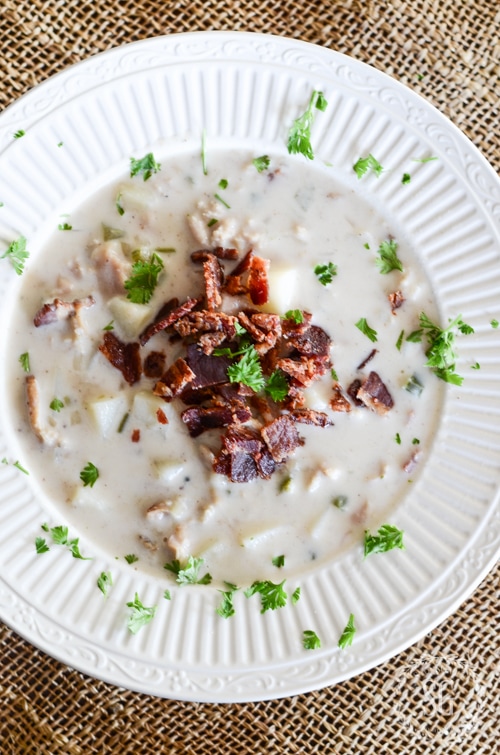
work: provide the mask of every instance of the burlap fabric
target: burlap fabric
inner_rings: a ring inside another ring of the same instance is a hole
[[[411,648],[377,668],[331,688],[278,701],[227,706],[183,703],[133,693],[88,678],[45,656],[0,623],[0,754],[5,755],[87,755],[106,753],[189,753],[217,755],[232,753],[348,753],[367,755],[410,753],[484,754],[498,751],[499,706],[498,661],[498,568],[483,583],[452,617]],[[313,3],[300,0],[175,0],[110,0],[101,3],[76,0],[0,0],[0,109],[64,67],[117,45],[160,34],[199,30],[245,30],[287,35],[342,51],[385,71],[425,96],[464,131],[496,168],[500,167],[499,133],[500,71],[500,7],[497,0],[333,0]]]

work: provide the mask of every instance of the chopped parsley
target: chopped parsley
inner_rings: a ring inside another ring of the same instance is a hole
[[[214,194],[215,199],[216,199],[221,203],[228,209],[231,209],[230,205],[217,193]]]
[[[265,392],[271,397],[273,401],[278,402],[282,401],[288,395],[289,389],[289,385],[285,375],[280,369],[276,369],[267,380],[265,387]]]
[[[338,382],[338,375],[335,369],[333,368],[331,368],[330,375],[331,373],[331,377],[333,380]]]
[[[80,473],[80,478],[82,481],[84,486],[88,486],[93,487],[95,483],[99,477],[99,472],[96,466],[92,463],[88,462],[86,466],[84,467]]]
[[[218,184],[219,188],[223,189],[223,190],[227,188],[228,184],[228,183],[227,179],[221,179]]]
[[[490,324],[493,329],[497,329],[499,326],[499,321],[496,319],[492,319],[490,323]]]
[[[476,361],[472,366],[471,364],[471,369],[479,370],[481,367],[480,363]]]
[[[285,563],[285,557],[284,555],[280,555],[272,559],[272,564],[278,568],[284,567]]]
[[[116,199],[115,206],[117,211],[120,216],[124,215],[125,211],[122,204],[122,195],[123,194],[119,193]]]
[[[257,170],[260,173],[268,169],[270,164],[270,158],[266,155],[262,155],[262,156],[255,158],[252,162],[254,166]]]
[[[30,362],[29,353],[25,352],[19,356],[19,362],[21,365],[24,372],[29,373],[30,371]]]
[[[64,402],[57,398],[54,398],[49,405],[51,410],[58,412],[64,407]]]
[[[219,219],[213,218],[212,218],[208,221],[207,225],[208,227],[212,227],[213,225],[217,224],[218,220]]]
[[[18,139],[23,137],[26,133],[25,130],[21,129],[20,129],[14,133],[13,136],[14,139]]]
[[[240,360],[228,367],[227,372],[230,382],[239,382],[251,387],[256,393],[265,387],[265,380],[263,375],[258,353],[253,345],[245,349]]]
[[[41,537],[37,537],[35,541],[35,546],[37,555],[38,554],[42,554],[49,551],[50,549],[48,545],[47,544],[45,539]]]
[[[418,158],[413,158],[413,161],[416,162],[424,164],[433,161],[438,160],[438,156],[428,156],[430,157]]]
[[[103,331],[110,331],[114,330],[114,320],[111,320],[107,325],[103,327]]]
[[[344,649],[352,644],[356,630],[354,623],[354,616],[351,612],[348,622],[341,635],[338,642],[338,648]]]
[[[13,465],[15,467],[24,474],[29,475],[29,473],[27,469],[23,467],[19,461],[15,461]]]
[[[420,440],[418,438],[414,437],[412,440],[412,444],[415,445],[416,445],[420,444]]]
[[[419,341],[424,335],[427,341],[427,349],[425,353],[428,359],[426,363],[438,378],[456,385],[462,385],[463,378],[455,372],[456,362],[456,355],[454,349],[455,329],[465,335],[474,333],[474,329],[462,320],[461,315],[450,321],[448,327],[444,329],[434,323],[422,312],[420,316],[420,329],[411,334],[412,340]]]
[[[97,580],[97,586],[102,593],[106,597],[110,590],[113,583],[111,572],[102,572]]]
[[[291,596],[291,600],[292,604],[296,604],[299,601],[301,593],[301,588],[297,587]]]
[[[129,555],[125,555],[124,558],[128,564],[132,564],[138,561],[140,559],[134,554],[127,554]]]
[[[344,495],[338,495],[333,498],[332,503],[336,508],[341,509],[341,510],[345,508],[348,502],[348,497]]]
[[[197,558],[190,556],[186,565],[184,566],[177,560],[165,564],[164,568],[176,575],[176,580],[180,585],[197,584],[206,585],[211,583],[212,579],[211,575],[207,572],[201,579],[199,576],[199,572],[201,567],[204,562],[204,558]]]
[[[401,183],[404,185],[410,184],[411,178],[410,174],[406,173],[404,173],[402,177]]]
[[[208,174],[207,164],[206,149],[206,129],[203,129],[201,139],[201,157],[203,174],[206,175]]]
[[[130,158],[130,177],[133,177],[137,175],[142,175],[144,181],[148,180],[152,175],[160,170],[161,166],[155,159],[152,153],[148,153],[143,158],[137,159],[133,157]]]
[[[395,442],[399,445],[401,445],[401,438],[399,433],[396,433],[395,438]]]
[[[321,641],[317,635],[313,630],[304,630],[303,635],[303,647],[307,650],[317,649],[321,647]]]
[[[370,153],[367,157],[360,157],[357,162],[353,165],[353,169],[357,176],[360,180],[369,170],[374,172],[377,178],[383,171],[383,167],[374,156]]]
[[[105,241],[113,240],[123,238],[126,233],[120,229],[109,226],[103,223],[102,225],[103,239]]]
[[[68,527],[61,525],[53,527],[49,529],[47,525],[42,525],[42,529],[45,531],[49,531],[54,544],[65,546],[70,550],[74,558],[82,560],[93,560],[89,557],[86,558],[81,555],[79,548],[79,539],[77,538],[69,539],[69,534]]]
[[[261,596],[261,613],[264,613],[268,610],[273,610],[284,607],[287,601],[287,594],[284,588],[285,580],[278,584],[268,580],[263,581],[255,581],[244,593],[247,599],[257,593]]]
[[[377,332],[368,325],[366,318],[361,318],[355,325],[361,332],[373,342],[377,342]]]
[[[396,342],[396,347],[398,351],[400,351],[404,338],[405,332],[403,329],[400,333]]]
[[[324,112],[328,103],[321,91],[313,90],[307,109],[299,118],[295,119],[289,131],[287,147],[289,154],[301,154],[310,160],[314,160],[314,154],[311,142],[311,128],[314,121],[316,109]]]
[[[225,591],[219,590],[222,596],[222,601],[220,605],[216,608],[216,613],[223,618],[229,618],[234,615],[235,611],[233,603],[233,599],[234,593],[238,591],[239,588],[236,585],[226,582],[225,583],[228,588],[229,589]]]
[[[393,239],[389,239],[381,243],[378,249],[377,254],[379,255],[376,261],[377,266],[381,274],[387,274],[394,270],[397,270],[403,273],[403,266],[401,260],[397,257],[398,243]]]
[[[295,310],[288,310],[285,314],[285,318],[293,320],[296,324],[300,324],[304,321],[304,317],[302,311],[298,309],[293,309]]]
[[[315,265],[314,272],[318,279],[320,283],[324,286],[326,286],[332,282],[333,278],[337,273],[337,266],[331,262],[326,263],[328,264],[319,265]]]
[[[156,613],[157,607],[156,605],[149,607],[144,606],[136,592],[135,595],[134,600],[125,604],[133,610],[127,622],[127,627],[132,634],[136,634],[140,629],[152,621]]]
[[[170,590],[166,589],[163,595],[164,599],[169,600],[171,600],[171,595]]]
[[[158,283],[158,278],[164,267],[163,262],[157,254],[153,253],[149,261],[139,260],[134,263],[132,267],[132,275],[125,281],[124,286],[127,291],[127,298],[134,303],[141,304],[147,304],[150,300]]]
[[[17,275],[22,275],[24,268],[25,262],[29,257],[29,253],[26,249],[26,239],[23,235],[11,243],[3,254],[0,259],[9,259]]]
[[[371,535],[369,531],[365,531],[364,542],[364,555],[365,557],[373,553],[380,553],[387,552],[395,548],[404,549],[403,538],[403,532],[394,526],[385,524],[380,527],[375,535]]]
[[[58,230],[63,231],[71,231],[73,227],[72,226],[72,225],[66,222],[63,222],[65,223],[58,224]]]

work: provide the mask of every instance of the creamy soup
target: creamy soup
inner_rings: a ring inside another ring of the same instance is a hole
[[[68,522],[113,556],[137,555],[136,567],[160,572],[165,562],[200,557],[215,580],[246,584],[258,579],[282,580],[363,541],[363,533],[388,520],[429,455],[441,398],[441,382],[426,368],[423,344],[406,342],[422,311],[437,319],[430,285],[396,219],[385,218],[356,193],[337,182],[332,169],[272,155],[268,167],[257,171],[252,153],[222,152],[210,155],[210,171],[204,176],[199,155],[185,154],[162,161],[161,169],[145,180],[141,174],[104,189],[68,216],[25,271],[21,300],[12,323],[9,350],[18,427],[26,447],[29,471]],[[264,475],[252,473],[247,481],[239,481],[237,470],[224,474],[236,457],[220,456],[228,424],[193,432],[184,413],[188,407],[198,420],[200,407],[219,406],[230,399],[209,394],[204,403],[172,390],[172,367],[199,346],[199,333],[184,336],[170,326],[144,336],[166,302],[176,299],[179,306],[195,298],[190,314],[209,309],[238,320],[237,337],[216,336],[206,349],[210,356],[238,364],[246,350],[257,346],[241,323],[259,313],[280,315],[275,331],[313,326],[332,341],[324,346],[320,370],[301,384],[294,369],[320,363],[295,347],[297,341],[277,340],[286,353],[279,355],[269,328],[257,362],[266,382],[277,369],[282,387],[294,394],[274,403],[263,388],[255,392],[227,379],[245,411],[228,423],[263,439],[274,419],[285,415],[297,441],[282,457],[259,440],[269,464]],[[221,300],[207,308],[207,258],[234,282],[234,271],[249,254],[260,261],[261,294],[250,296],[245,271],[232,291],[220,280],[213,283]],[[138,262],[156,262],[159,280],[148,302],[130,300]],[[115,344],[133,344],[142,372],[129,380],[108,353]],[[381,271],[381,247],[394,252],[403,270]],[[17,358],[29,352],[30,376],[23,374]],[[284,565],[278,568],[272,560],[284,555]],[[191,253],[205,249],[193,262]]]

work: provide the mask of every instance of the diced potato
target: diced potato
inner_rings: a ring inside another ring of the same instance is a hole
[[[283,315],[292,308],[295,300],[297,279],[297,270],[291,267],[271,266],[268,274],[269,292],[269,300],[263,308],[265,311],[277,313]]]
[[[111,435],[117,432],[121,421],[128,410],[128,401],[125,395],[111,396],[104,396],[90,402],[88,406],[88,410],[95,423],[98,430],[103,438],[107,438]]]
[[[173,480],[182,473],[184,466],[183,461],[173,458],[157,460],[152,462],[156,477],[166,482],[169,482]]]
[[[119,204],[125,211],[129,211],[133,210],[138,211],[148,211],[156,198],[156,194],[149,186],[139,182],[123,184],[119,187],[117,196]]]
[[[108,306],[114,318],[126,337],[134,340],[144,329],[153,316],[153,311],[148,305],[138,304],[131,302],[124,296],[115,296],[108,302]]]
[[[131,413],[131,417],[135,423],[139,423],[146,427],[168,428],[168,425],[163,425],[159,423],[157,415],[158,408],[165,412],[166,405],[164,400],[147,391],[140,391],[134,395]]]
[[[87,486],[79,485],[74,488],[70,496],[69,501],[71,505],[78,508],[83,507],[91,507],[95,509],[104,509],[105,504],[101,494],[95,489]]]

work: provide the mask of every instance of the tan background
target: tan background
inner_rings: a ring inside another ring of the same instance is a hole
[[[0,623],[0,755],[68,755],[172,753],[223,755],[230,753],[347,753],[357,755],[437,753],[481,755],[498,751],[499,715],[498,572],[496,568],[455,614],[413,647],[372,671],[325,690],[276,701],[228,706],[182,703],[141,695],[95,681],[52,660]],[[103,50],[146,37],[177,32],[216,29],[254,31],[291,36],[347,53],[384,71],[420,93],[463,130],[498,171],[500,164],[499,134],[500,70],[500,4],[495,0],[333,0],[322,2],[242,0],[180,0],[173,2],[130,0],[100,2],[0,0],[0,109],[54,73]]]

